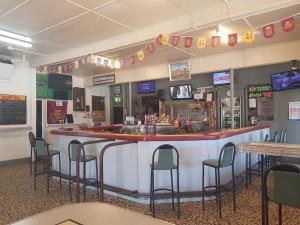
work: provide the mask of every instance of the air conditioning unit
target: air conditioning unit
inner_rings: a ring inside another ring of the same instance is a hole
[[[13,64],[1,63],[0,61],[0,80],[10,80],[12,76],[15,69],[15,66]]]

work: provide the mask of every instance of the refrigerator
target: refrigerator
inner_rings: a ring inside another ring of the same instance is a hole
[[[221,117],[221,129],[230,129],[231,127],[232,120],[231,115],[231,98],[229,97],[223,97],[225,98],[221,98],[221,107],[220,111]],[[234,100],[234,124],[234,128],[240,128],[241,126],[241,97],[235,97]]]

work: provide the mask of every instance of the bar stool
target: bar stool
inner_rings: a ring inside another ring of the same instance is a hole
[[[180,219],[180,203],[179,180],[179,155],[178,151],[174,146],[167,144],[163,144],[156,148],[152,156],[150,184],[150,211],[152,212],[152,216],[155,217],[155,192],[158,191],[170,191],[172,195],[172,206],[173,210],[175,210],[175,206],[174,202],[175,194],[176,192],[177,200],[177,218]],[[155,189],[154,178],[155,173],[154,175],[155,170],[159,171],[162,170],[169,170],[170,172],[171,184],[171,189],[163,188],[159,188]],[[177,192],[174,191],[173,178],[173,172],[174,168],[177,172]],[[173,157],[174,152],[176,157],[175,162],[174,164]],[[158,153],[157,160],[156,162],[155,160],[156,156]]]
[[[34,162],[33,160],[34,166],[34,190],[36,190],[36,176],[44,174],[47,174],[47,191],[49,194],[49,177],[52,176],[59,176],[60,184],[60,189],[61,187],[61,163],[60,152],[55,150],[49,150],[49,144],[42,138],[35,138],[33,133],[31,131],[29,134],[30,143],[32,144],[32,149],[34,153]],[[54,156],[58,156],[59,164],[59,171],[56,171],[52,170],[52,159]],[[39,162],[43,162],[44,166],[42,171],[38,172],[37,169],[37,163]]]
[[[205,208],[204,197],[207,192],[206,189],[211,188],[215,188],[216,192],[215,191],[216,199],[219,211],[219,217],[222,218],[221,207],[221,190],[220,173],[220,169],[223,168],[230,166],[232,167],[232,186],[233,200],[233,204],[234,212],[236,209],[235,188],[234,166],[235,154],[235,145],[231,142],[227,142],[222,148],[219,157],[219,159],[208,159],[203,161],[202,164],[202,193],[203,191],[202,198],[202,207],[204,212]],[[211,167],[215,169],[215,186],[206,186],[204,185],[204,181],[205,171],[204,173],[205,166]]]
[[[69,191],[70,201],[72,201],[72,184],[76,182],[76,176],[72,176],[71,174],[72,168],[72,162],[76,162],[77,160],[77,152],[80,148],[80,160],[79,160],[83,165],[83,178],[79,180],[83,185],[83,190],[84,202],[86,199],[86,188],[87,186],[91,186],[96,187],[97,191],[97,196],[99,199],[99,185],[98,172],[98,168],[97,157],[94,155],[87,155],[86,156],[84,147],[82,146],[80,141],[76,140],[72,140],[69,144],[68,146],[69,164]],[[95,166],[96,178],[86,178],[86,164],[89,162],[93,162],[91,161],[95,161]]]

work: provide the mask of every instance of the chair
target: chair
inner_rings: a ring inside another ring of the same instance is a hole
[[[231,142],[227,142],[222,148],[219,157],[219,159],[208,159],[203,161],[202,164],[202,193],[203,191],[202,200],[202,204],[203,212],[205,208],[204,197],[207,192],[206,189],[211,188],[215,188],[216,192],[215,191],[216,199],[219,211],[219,215],[220,219],[222,217],[221,206],[221,190],[220,173],[220,169],[223,168],[230,166],[232,167],[232,186],[233,200],[233,204],[234,212],[236,209],[235,188],[234,166],[235,154],[235,145]],[[214,168],[215,170],[215,186],[205,186],[204,181],[205,171],[204,173],[205,166]]]
[[[266,201],[265,208],[264,212],[266,213],[267,223],[269,225],[268,214],[268,202],[271,201],[278,204],[279,216],[279,225],[282,225],[282,206],[284,205],[296,208],[300,208],[300,168],[293,165],[285,164],[280,164],[282,165],[277,165],[271,168],[266,172],[264,181],[263,185],[263,189],[265,196],[264,196]],[[270,177],[273,177],[273,182],[271,188],[267,185]],[[273,176],[270,176],[271,172],[273,172]]]
[[[155,192],[158,191],[170,191],[172,195],[172,206],[173,210],[175,210],[175,206],[174,202],[175,194],[173,182],[173,169],[177,170],[177,194],[176,192],[177,200],[177,218],[180,219],[180,203],[179,180],[179,155],[178,151],[174,146],[167,144],[163,144],[156,148],[153,153],[152,158],[151,168],[150,193],[150,211],[152,212],[152,216],[155,217]],[[170,172],[171,184],[171,189],[163,188],[159,188],[155,189],[154,174],[155,171],[160,171],[163,170],[169,170]],[[156,157],[157,155],[157,161],[155,161]],[[173,159],[175,154],[175,160]],[[176,163],[173,162],[175,161]]]
[[[32,148],[34,155],[34,161],[33,159],[34,167],[34,190],[36,190],[36,176],[44,174],[47,174],[47,191],[49,194],[49,177],[52,176],[59,176],[60,184],[60,189],[61,187],[61,163],[60,152],[55,150],[49,150],[49,144],[42,138],[34,138],[34,135],[30,133],[29,135],[30,143],[32,144]],[[53,171],[52,168],[52,159],[54,156],[58,156],[59,167],[59,171]],[[39,162],[43,162],[43,171],[37,171],[37,163]]]
[[[86,155],[85,150],[80,141],[76,140],[72,140],[69,144],[68,146],[69,166],[69,191],[70,201],[72,201],[72,187],[71,189],[72,184],[76,182],[76,176],[72,176],[71,174],[72,168],[72,162],[76,162],[77,160],[77,153],[79,149],[80,151],[80,157],[79,161],[83,164],[83,178],[80,179],[80,181],[83,185],[83,190],[84,202],[86,199],[86,188],[87,186],[91,186],[96,187],[97,191],[97,196],[99,199],[99,187],[98,168],[97,157],[94,155]],[[89,162],[93,162],[91,161],[95,161],[95,166],[96,178],[86,178],[86,164]]]

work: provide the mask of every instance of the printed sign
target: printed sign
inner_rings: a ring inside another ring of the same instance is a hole
[[[50,124],[63,124],[65,121],[65,119],[67,111],[67,106],[68,102],[66,101],[47,101],[47,123]]]
[[[300,102],[289,102],[289,119],[292,120],[300,120]]]
[[[112,75],[108,75],[95,77],[93,79],[93,85],[99,85],[111,83],[115,83],[115,76],[113,73]]]

